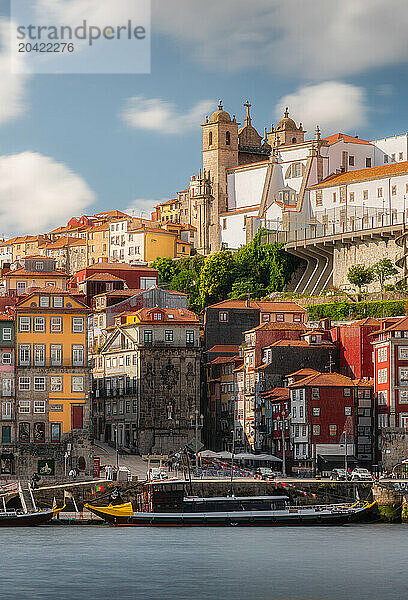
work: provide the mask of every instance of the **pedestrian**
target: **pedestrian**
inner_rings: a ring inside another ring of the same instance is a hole
[[[74,469],[72,467],[71,470],[69,472],[69,477],[73,479],[75,479],[76,474],[75,473]]]
[[[113,469],[111,465],[108,465],[107,468],[107,480],[113,480]]]
[[[33,490],[39,488],[38,483],[40,480],[40,475],[39,477],[38,473],[33,473],[31,480],[31,487]]]

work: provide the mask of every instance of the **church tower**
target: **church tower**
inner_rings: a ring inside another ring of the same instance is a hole
[[[301,142],[304,142],[304,138],[305,132],[301,123],[298,128],[295,121],[289,117],[288,107],[286,107],[283,118],[278,122],[275,130],[272,124],[271,129],[267,134],[268,138],[268,142],[271,147],[294,144]]]
[[[223,108],[221,100],[217,109],[205,122],[202,126],[203,130],[203,170],[212,183],[212,194],[211,213],[209,229],[209,252],[214,252],[220,250],[220,233],[219,214],[227,210],[227,187],[226,168],[238,165],[238,125],[234,115],[233,120]]]

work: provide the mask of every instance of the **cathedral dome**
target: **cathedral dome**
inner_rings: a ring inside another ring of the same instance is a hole
[[[223,110],[223,106],[221,100],[218,106],[218,110],[213,113],[210,118],[210,122],[212,123],[219,122],[231,122],[231,119],[230,114]]]
[[[276,129],[279,130],[297,130],[297,128],[296,124],[293,119],[292,120],[289,116],[288,108],[286,108],[284,115],[285,115],[277,124]]]

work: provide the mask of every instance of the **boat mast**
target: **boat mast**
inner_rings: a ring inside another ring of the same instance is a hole
[[[26,504],[22,489],[20,480],[19,482],[18,487],[18,492],[19,496],[23,511],[26,515],[28,512],[27,506]]]

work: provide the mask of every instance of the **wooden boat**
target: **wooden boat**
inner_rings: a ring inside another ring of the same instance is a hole
[[[0,511],[0,527],[28,527],[42,525],[49,523],[53,517],[64,509],[65,505],[59,508],[54,504],[52,508],[44,509],[37,509],[30,486],[28,484],[28,490],[32,502],[33,510],[28,510],[23,491],[20,483],[7,486],[2,487],[3,492],[0,496],[2,496],[3,504],[3,511]],[[5,496],[16,491],[20,498],[22,509],[6,509]]]
[[[148,484],[145,489],[137,498],[138,510],[134,511],[132,503],[104,506],[84,505],[92,512],[113,526],[160,526],[164,527],[183,526],[254,526],[339,525],[364,520],[375,503],[364,502],[331,505],[287,506],[288,496],[227,497],[205,498],[184,497],[184,483],[160,482],[160,484]]]

